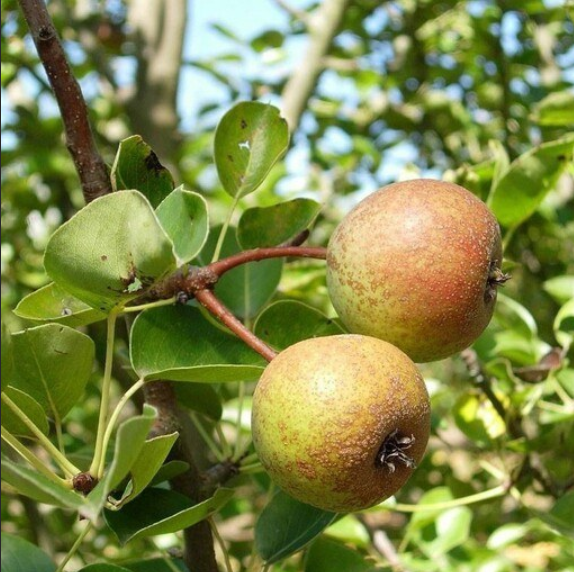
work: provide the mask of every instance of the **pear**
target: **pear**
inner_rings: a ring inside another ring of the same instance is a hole
[[[430,432],[430,404],[424,381],[413,362],[401,351],[389,343],[367,336],[347,334],[308,339],[290,346],[275,357],[265,370],[254,392],[252,412],[252,425],[254,444],[262,464],[277,485],[296,499],[324,510],[342,513],[357,511],[375,505],[397,492],[406,482],[423,456]]]
[[[494,215],[482,201],[464,188],[454,184],[426,179],[420,179],[393,184],[383,188],[364,199],[344,218],[331,237],[327,250],[327,287],[334,307],[347,329],[352,333],[374,336],[398,346],[416,362],[434,361],[450,356],[467,347],[481,334],[490,321],[494,309],[497,287],[508,278],[500,269],[502,258],[500,229]]]

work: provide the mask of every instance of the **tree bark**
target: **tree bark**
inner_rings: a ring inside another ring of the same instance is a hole
[[[128,106],[128,110],[133,127],[153,149],[164,162],[171,162],[180,142],[180,135],[178,131],[179,118],[176,105],[180,74],[184,36],[187,20],[187,0],[132,0],[129,5],[128,22],[133,31],[136,48],[137,68],[135,91]]]

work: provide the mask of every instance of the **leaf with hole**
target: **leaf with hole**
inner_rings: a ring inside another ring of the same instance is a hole
[[[87,304],[103,312],[107,312],[143,294],[145,290],[176,267],[176,261],[171,241],[165,232],[146,198],[138,191],[124,191],[106,195],[91,202],[57,230],[50,239],[47,245],[44,262],[47,273],[59,286]]]
[[[27,320],[65,324],[71,327],[77,327],[87,325],[105,319],[107,313],[91,307],[69,293],[56,283],[51,283],[23,298],[15,308],[14,313],[18,316]]]
[[[272,167],[287,149],[289,138],[287,123],[280,115],[278,109],[270,105],[257,102],[241,102],[226,113],[218,124],[215,134],[214,149],[215,161],[219,177],[226,192],[233,197],[242,197],[256,190],[263,181]]]

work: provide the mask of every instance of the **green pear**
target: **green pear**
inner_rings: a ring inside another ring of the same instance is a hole
[[[426,362],[445,358],[469,346],[483,331],[490,321],[495,303],[497,286],[508,278],[500,270],[502,258],[500,229],[494,216],[485,204],[466,189],[454,184],[426,179],[420,179],[392,184],[367,197],[344,218],[331,237],[327,251],[327,286],[334,308],[350,332],[377,337],[398,346],[416,362]]]
[[[424,381],[413,362],[401,351],[392,345],[371,337],[349,334],[308,339],[285,349],[267,366],[254,392],[252,414],[252,425],[254,444],[261,462],[275,483],[294,498],[324,510],[344,513],[356,511],[375,505],[397,492],[405,483],[424,454],[430,431],[430,404]]]

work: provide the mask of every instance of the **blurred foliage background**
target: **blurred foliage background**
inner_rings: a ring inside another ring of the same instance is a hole
[[[213,131],[221,115],[236,101],[253,99],[279,105],[291,125],[292,143],[285,160],[274,169],[261,190],[241,200],[240,208],[271,205],[285,198],[309,196],[324,205],[308,243],[325,245],[335,224],[360,198],[389,182],[420,176],[440,177],[463,184],[485,199],[499,165],[570,132],[574,126],[574,22],[563,2],[547,0],[396,0],[325,0],[321,3],[266,0],[212,2],[210,36],[194,24],[194,2],[159,0],[51,0],[48,4],[86,98],[100,150],[111,165],[120,139],[139,132],[181,183],[209,198],[213,226],[222,222],[231,201],[218,182],[212,158]],[[574,297],[574,169],[571,162],[531,218],[505,231],[505,258],[513,279],[507,284],[493,324],[475,346],[476,354],[433,364],[423,369],[434,399],[434,436],[425,462],[403,493],[400,502],[437,502],[467,496],[513,480],[515,492],[481,504],[411,516],[385,510],[344,518],[307,555],[307,570],[323,570],[321,552],[351,545],[384,566],[399,570],[573,572],[572,530],[560,518],[572,509],[574,370],[568,367],[568,356],[557,350],[550,368],[540,360],[557,346],[555,318],[561,306]],[[2,315],[13,331],[26,326],[9,312],[25,294],[47,283],[41,257],[49,235],[84,204],[76,173],[65,146],[61,120],[16,1],[2,0]],[[35,540],[49,553],[58,554],[74,541],[74,524],[63,511],[39,507],[21,497],[2,494],[2,522],[5,529]],[[246,495],[238,495],[219,516],[221,533],[238,563],[246,554],[254,520],[264,501],[251,493],[254,481],[245,479]],[[325,287],[323,265],[317,262],[296,262],[286,268],[276,298],[296,298],[332,315]],[[91,537],[85,560],[99,554],[122,561],[144,551],[160,554],[176,542],[170,537],[118,549],[102,530]],[[94,428],[97,396],[95,388],[68,422],[69,439]],[[491,389],[514,416],[516,431],[485,401],[480,378],[470,360],[491,382]],[[254,36],[244,33],[240,19],[262,17],[273,9],[273,28],[262,22]],[[218,36],[222,51],[194,50],[194,33],[201,39]],[[220,24],[220,11],[243,11],[236,26]],[[232,418],[234,390],[228,387],[223,417]],[[296,557],[281,570],[300,570],[302,565]]]

